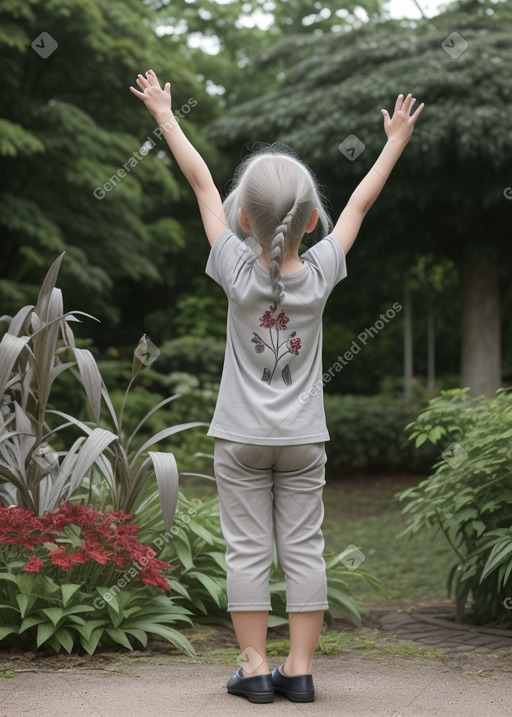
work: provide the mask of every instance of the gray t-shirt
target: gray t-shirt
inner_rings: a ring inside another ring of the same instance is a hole
[[[327,299],[334,286],[347,275],[344,252],[339,242],[331,235],[320,241],[301,256],[304,266],[300,271],[283,276],[284,300],[275,313],[273,309],[272,288],[269,273],[261,264],[252,249],[227,229],[214,242],[206,267],[206,273],[222,286],[228,298],[226,349],[220,388],[215,411],[208,435],[238,442],[257,445],[291,445],[324,441],[329,439],[324,412],[322,386],[322,314]]]

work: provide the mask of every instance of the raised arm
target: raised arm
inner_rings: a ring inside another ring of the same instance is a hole
[[[410,112],[416,100],[409,94],[405,99],[400,94],[397,99],[392,118],[386,110],[382,110],[384,121],[384,127],[388,140],[376,162],[354,191],[339,218],[332,233],[336,237],[343,247],[345,254],[349,251],[359,231],[362,222],[366,214],[382,190],[392,170],[407,144],[412,134],[415,124],[424,106],[422,102],[411,116]]]
[[[171,85],[167,82],[163,90],[153,70],[148,70],[145,77],[139,73],[137,83],[142,91],[130,87],[131,92],[142,100],[159,125],[170,149],[179,166],[192,188],[196,196],[206,234],[211,246],[215,239],[228,227],[219,193],[214,183],[210,172],[204,160],[187,138],[181,129],[171,109]]]

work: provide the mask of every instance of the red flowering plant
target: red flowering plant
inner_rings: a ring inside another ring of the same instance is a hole
[[[164,637],[189,654],[193,654],[193,648],[182,635],[167,625],[178,620],[190,621],[186,610],[174,604],[164,593],[169,591],[168,573],[171,565],[158,559],[152,546],[140,543],[137,539],[138,526],[127,523],[131,516],[121,511],[103,512],[69,502],[52,511],[37,517],[33,512],[16,507],[0,508],[0,642],[40,647],[45,642],[58,652],[63,646],[69,653],[76,645],[91,653],[99,646],[115,642],[132,649],[131,637],[146,645],[148,633],[154,633]]]

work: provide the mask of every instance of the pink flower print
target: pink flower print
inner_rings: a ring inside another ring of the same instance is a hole
[[[292,339],[286,343],[287,348],[289,352],[295,354],[293,355],[298,355],[299,351],[301,348],[301,340],[298,336],[297,338]]]
[[[289,317],[287,317],[285,313],[282,309],[276,317],[274,306],[270,306],[269,310],[265,311],[262,317],[260,317],[260,326],[266,328],[275,328],[278,330],[286,330],[287,325],[289,321]]]
[[[260,318],[260,326],[267,329],[269,333],[267,340],[263,339],[260,335],[254,332],[250,342],[255,343],[255,349],[256,353],[263,353],[267,348],[274,357],[274,365],[272,369],[267,367],[263,369],[262,381],[270,384],[273,378],[278,365],[279,361],[289,354],[297,356],[301,348],[301,339],[296,336],[296,331],[291,332],[284,340],[280,338],[279,333],[286,330],[290,319],[282,309],[276,316],[276,307],[270,306],[268,311],[267,309]],[[281,371],[282,379],[286,386],[290,386],[292,382],[290,367],[287,363]]]

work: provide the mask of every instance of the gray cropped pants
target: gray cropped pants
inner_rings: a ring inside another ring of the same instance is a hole
[[[325,563],[323,558],[324,542],[321,530],[324,512],[322,493],[325,482],[325,467],[326,457],[323,443],[287,446],[255,446],[215,438],[214,467],[219,496],[221,525],[226,544],[228,611],[265,611],[271,609],[269,586],[269,575],[273,560],[274,536],[279,561],[286,575],[287,612],[324,610],[328,608]]]

